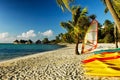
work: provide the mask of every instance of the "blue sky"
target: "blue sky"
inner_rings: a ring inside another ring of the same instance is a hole
[[[50,39],[54,39],[56,35],[60,33],[64,33],[65,31],[64,29],[60,27],[60,22],[63,21],[71,20],[71,13],[67,11],[66,12],[62,12],[62,11],[58,5],[56,4],[56,0],[0,0],[0,43],[5,42],[11,42],[16,39],[31,39],[35,41],[35,40],[40,39],[42,40],[43,38],[47,37]],[[113,21],[112,17],[111,17],[110,13],[105,14],[104,11],[105,8],[101,0],[75,0],[74,4],[79,5],[82,7],[87,7],[88,9],[88,15],[93,14],[97,15],[97,19],[102,25],[104,21],[104,20],[108,19],[112,21]]]

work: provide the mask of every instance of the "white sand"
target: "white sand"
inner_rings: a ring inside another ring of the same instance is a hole
[[[84,75],[84,72],[81,61],[87,57],[88,56],[92,55],[93,54],[76,55],[74,53],[75,44],[67,44],[67,47],[52,51],[45,52],[36,54],[23,57],[10,60],[0,62],[0,80],[120,80],[120,78],[116,77],[106,77],[90,76]],[[97,49],[96,50],[102,49],[113,48],[115,47],[115,44],[99,44]],[[82,45],[79,45],[80,49],[81,48],[80,46]]]

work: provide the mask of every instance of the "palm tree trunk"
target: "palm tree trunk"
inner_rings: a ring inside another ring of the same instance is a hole
[[[116,25],[117,25],[118,30],[120,33],[120,20],[115,11],[112,5],[112,4],[111,0],[105,0],[106,5],[110,12],[114,20]]]
[[[79,43],[79,37],[77,35],[77,38],[75,50],[75,54],[78,55],[79,55],[78,47]]]
[[[114,23],[114,31],[115,43],[117,49],[118,47],[118,33],[116,25]]]

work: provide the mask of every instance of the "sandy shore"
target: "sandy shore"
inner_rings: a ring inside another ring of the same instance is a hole
[[[84,69],[83,69],[81,61],[87,57],[88,56],[92,55],[93,54],[76,55],[74,54],[74,50],[75,44],[67,44],[67,47],[62,48],[57,50],[45,52],[36,54],[23,57],[10,60],[0,62],[0,80],[120,80],[120,78],[116,77],[104,77],[92,76],[84,75]],[[97,49],[96,50],[111,48],[114,48],[115,44],[99,44]],[[79,46],[81,46],[80,44]]]

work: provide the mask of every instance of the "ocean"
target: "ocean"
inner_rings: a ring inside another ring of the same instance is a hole
[[[8,43],[10,44],[0,44],[0,61],[5,60],[12,59],[18,57],[29,55],[34,54],[40,52],[38,53],[52,50],[58,49],[64,47],[59,45],[55,45],[41,44],[12,44]]]

